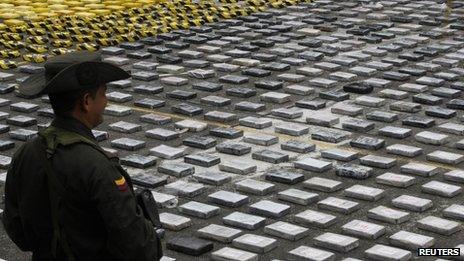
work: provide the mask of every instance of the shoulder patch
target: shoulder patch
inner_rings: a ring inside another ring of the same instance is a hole
[[[126,191],[128,187],[127,183],[124,177],[121,176],[121,178],[114,181],[116,185],[118,188],[118,190],[122,191]]]

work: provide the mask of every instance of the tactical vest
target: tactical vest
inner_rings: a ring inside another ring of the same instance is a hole
[[[59,205],[63,202],[71,202],[79,206],[85,207],[90,205],[83,199],[77,198],[72,194],[67,192],[57,177],[56,174],[51,165],[51,159],[56,151],[57,145],[65,146],[69,146],[76,143],[85,143],[101,153],[118,169],[121,175],[125,178],[132,193],[134,194],[132,183],[129,176],[119,163],[119,158],[115,155],[105,151],[101,147],[91,140],[77,133],[53,126],[49,126],[49,127],[39,132],[39,137],[43,138],[38,142],[41,142],[45,152],[42,154],[46,172],[50,202],[51,214],[53,229],[53,238],[51,244],[51,250],[52,254],[56,259],[59,245],[68,259],[68,261],[74,261],[75,258],[67,239],[66,233],[60,228],[58,215],[59,209]]]
[[[58,145],[67,146],[77,143],[84,143],[92,147],[96,150],[104,155],[107,159],[111,161],[112,165],[118,169],[120,173],[125,179],[132,191],[132,183],[130,177],[126,171],[122,168],[119,162],[119,158],[115,155],[102,149],[100,146],[90,139],[81,135],[77,133],[53,126],[50,126],[45,129],[40,131],[38,135],[45,139],[47,146],[47,156],[48,158],[52,157],[55,152]]]

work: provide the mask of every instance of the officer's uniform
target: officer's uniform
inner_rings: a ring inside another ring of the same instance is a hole
[[[5,207],[3,221],[6,231],[13,241],[23,250],[33,251],[33,260],[83,260],[87,261],[108,260],[128,260],[132,261],[159,260],[162,252],[159,239],[151,223],[145,218],[136,202],[130,178],[120,165],[117,157],[106,152],[99,146],[90,129],[79,121],[71,117],[55,117],[49,128],[40,131],[38,137],[27,142],[16,151],[7,174],[5,190]],[[55,191],[55,187],[50,180],[50,173],[46,171],[45,156],[48,156],[49,165],[63,191]],[[54,203],[57,207],[54,213]]]

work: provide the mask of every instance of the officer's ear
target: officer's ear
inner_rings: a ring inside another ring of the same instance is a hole
[[[90,94],[89,92],[85,92],[82,97],[80,101],[81,107],[84,112],[88,112],[89,111],[89,107],[91,106],[93,99]]]
[[[84,91],[82,95],[80,101],[79,99],[79,104],[81,108],[84,112],[89,112],[90,110],[90,108],[93,104],[95,102],[98,90],[102,88],[101,87],[97,87],[89,90]]]

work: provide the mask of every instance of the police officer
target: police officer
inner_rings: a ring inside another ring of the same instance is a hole
[[[7,176],[5,188],[5,206],[3,220],[5,229],[12,240],[22,251],[32,251],[34,261],[45,260],[93,261],[108,260],[152,261],[161,259],[162,253],[160,241],[152,224],[143,215],[141,208],[137,205],[130,177],[122,168],[117,157],[106,152],[98,144],[91,130],[103,122],[102,115],[107,103],[106,94],[106,83],[131,77],[124,70],[110,64],[102,62],[99,53],[81,52],[75,52],[52,58],[45,64],[45,73],[33,75],[19,86],[19,92],[30,96],[48,94],[55,117],[50,126],[39,132],[38,136],[25,143],[14,154]]]

